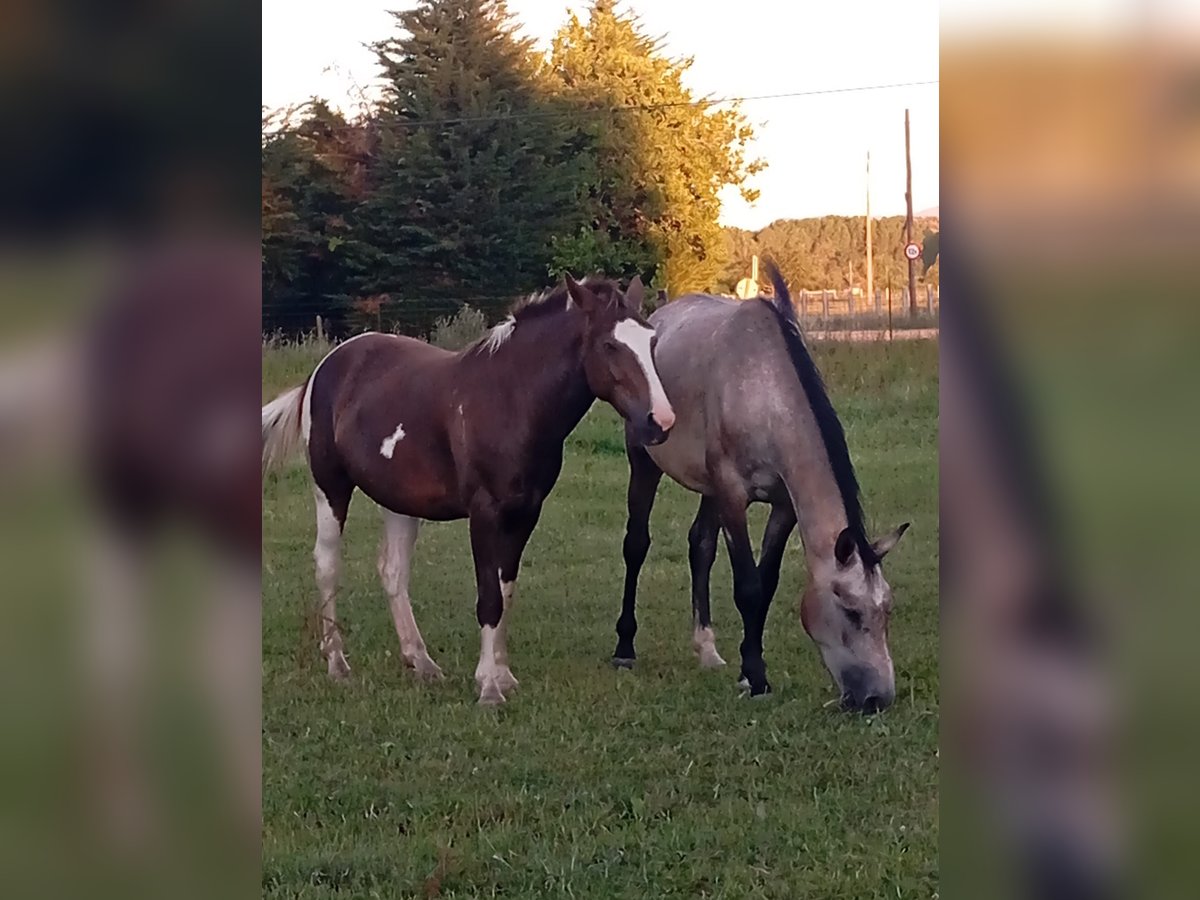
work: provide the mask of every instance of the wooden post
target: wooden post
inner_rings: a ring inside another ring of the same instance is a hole
[[[872,224],[870,206],[870,155],[868,150],[866,157],[866,295],[868,303],[874,295],[872,240]]]
[[[801,317],[803,320],[806,316],[808,307],[808,293],[806,289],[802,289],[800,293],[800,299]]]
[[[910,245],[913,241],[913,213],[912,190],[912,175],[910,145],[910,131],[909,110],[905,109],[905,116],[906,182],[906,240]],[[909,310],[910,316],[915,318],[917,312],[916,301],[915,272],[915,260],[908,259]]]
[[[829,289],[822,289],[822,313],[824,321],[823,327],[828,327],[829,309]]]
[[[888,332],[888,341],[892,340],[892,311],[893,307],[892,302],[892,289],[890,280],[887,286],[887,310]]]
[[[316,336],[319,341],[323,342],[325,337],[322,318],[319,314],[316,317]]]

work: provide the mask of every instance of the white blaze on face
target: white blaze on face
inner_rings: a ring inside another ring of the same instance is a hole
[[[382,441],[380,448],[380,454],[387,459],[392,459],[396,444],[405,437],[405,432],[402,424],[398,424],[394,432]]]
[[[613,333],[615,339],[629,348],[637,359],[649,386],[651,401],[651,414],[658,425],[665,431],[670,429],[675,421],[675,415],[666,395],[653,361],[651,350],[651,340],[654,336],[654,330],[633,319],[624,319],[615,326]]]

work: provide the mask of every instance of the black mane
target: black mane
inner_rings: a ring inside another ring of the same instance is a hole
[[[773,261],[767,260],[763,265],[774,289],[774,299],[759,298],[777,315],[791,360],[799,378],[818,426],[843,504],[848,524],[864,566],[869,570],[878,566],[880,561],[866,533],[859,486],[842,425],[828,396],[822,377],[806,347],[796,314],[784,279]]]

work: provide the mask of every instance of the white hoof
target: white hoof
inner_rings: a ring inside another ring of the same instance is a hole
[[[507,692],[518,687],[520,683],[507,666],[502,666],[498,668],[495,676],[495,680],[499,688],[503,692]]]
[[[750,685],[747,677],[742,676],[736,684],[737,689],[744,691],[749,691]]]
[[[488,678],[480,684],[480,692],[478,701],[479,705],[493,707],[498,706],[506,702],[504,695],[499,686],[495,678]]]
[[[346,659],[342,651],[333,651],[327,658],[327,669],[330,678],[339,682],[347,680],[351,674],[351,668]]]
[[[719,654],[713,645],[705,645],[699,652],[699,664],[702,669],[716,669],[725,666],[726,662]]]
[[[427,654],[416,658],[411,661],[405,660],[413,670],[416,676],[422,680],[427,681],[435,681],[443,679],[443,671]]]

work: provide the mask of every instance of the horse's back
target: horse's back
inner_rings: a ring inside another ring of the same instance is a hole
[[[712,465],[720,460],[742,472],[754,493],[772,493],[772,471],[778,469],[778,445],[787,439],[791,418],[803,397],[775,313],[761,300],[739,301],[706,295],[684,295],[656,311],[651,318],[657,332],[656,365],[677,417],[676,424],[665,444],[650,449],[651,456],[671,477],[693,490],[711,494]]]
[[[444,497],[409,497],[415,484],[447,481],[443,467],[451,464],[447,445],[446,420],[457,355],[412,338],[395,335],[370,333],[352,338],[327,355],[312,374],[305,401],[311,424],[307,440],[310,464],[317,483],[354,483],[383,506],[401,512],[406,505],[431,518],[455,512],[445,509]]]

